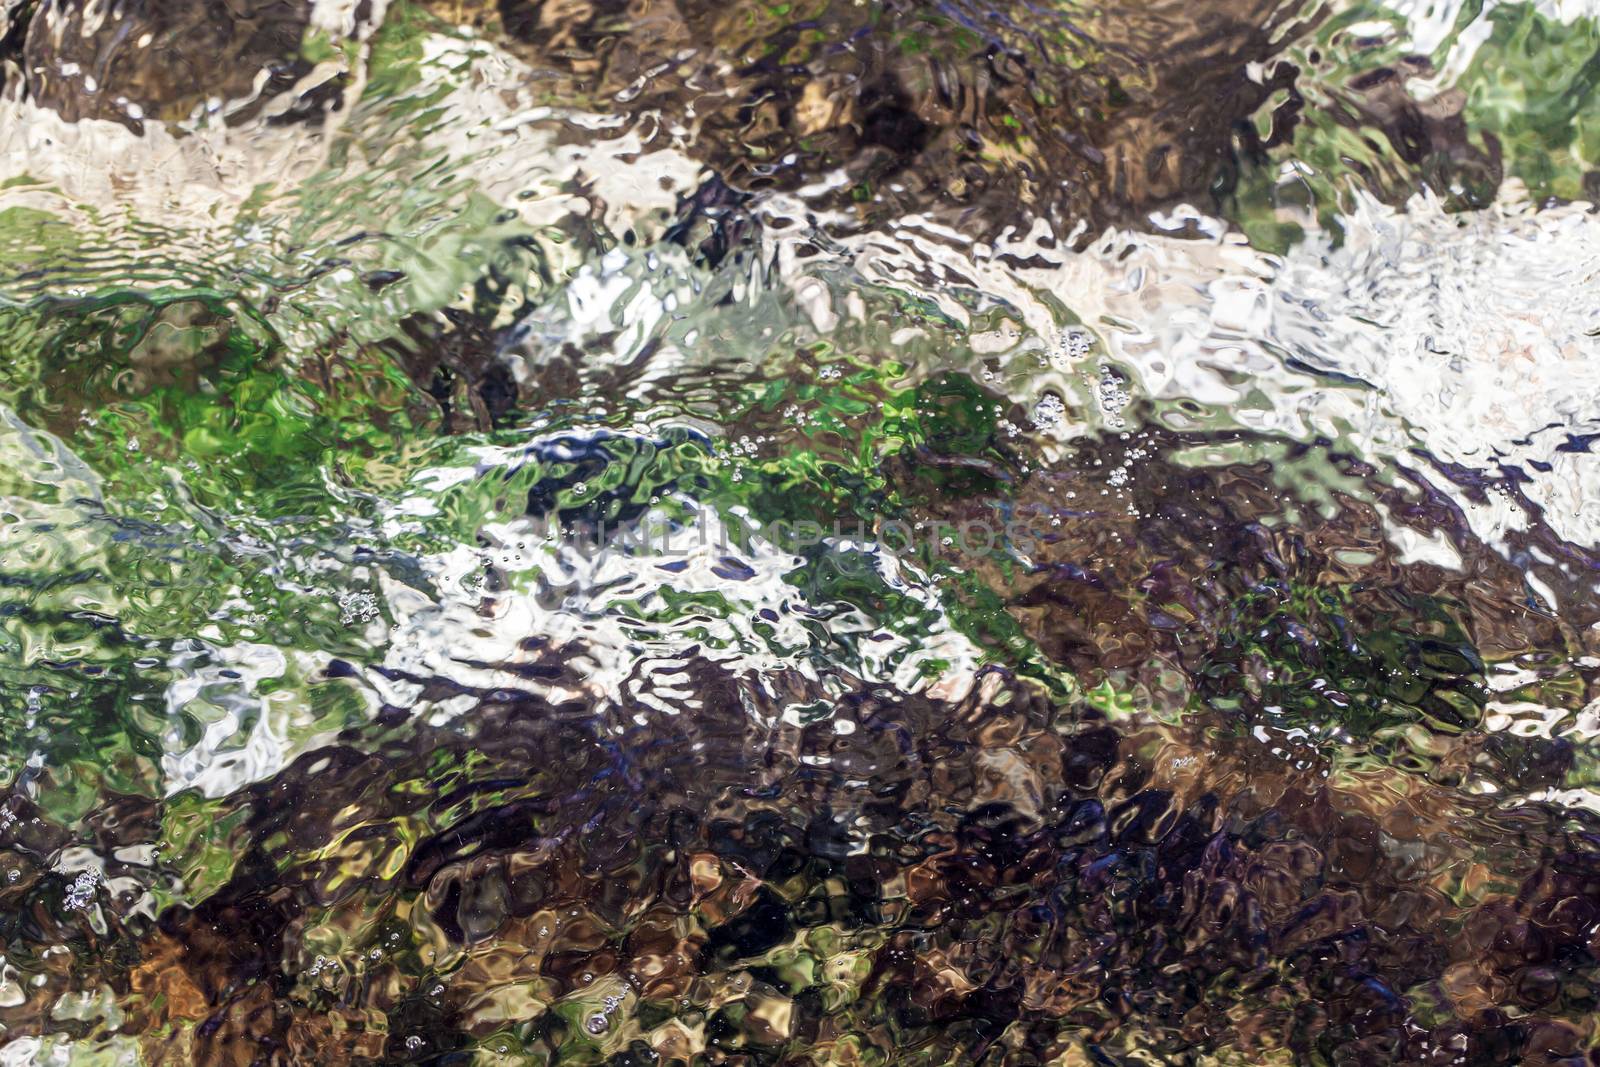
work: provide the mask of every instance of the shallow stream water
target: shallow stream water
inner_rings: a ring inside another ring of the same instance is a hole
[[[0,0],[0,1064],[569,1064],[785,1067],[1600,1063],[1600,422],[1600,11],[1591,0],[1114,0]]]

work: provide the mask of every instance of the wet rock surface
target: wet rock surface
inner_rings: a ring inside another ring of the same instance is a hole
[[[1143,433],[1017,480],[1013,504],[1049,501],[1053,516],[1023,572],[989,579],[1047,660],[1129,696],[1121,707],[1087,694],[1066,701],[1004,668],[983,669],[961,696],[859,684],[831,693],[798,671],[740,674],[691,653],[674,660],[668,689],[639,672],[637,690],[675,709],[669,730],[621,705],[584,698],[586,649],[529,638],[499,669],[571,696],[559,701],[421,675],[393,676],[461,710],[442,725],[388,707],[262,781],[218,799],[105,797],[77,834],[24,805],[9,808],[6,956],[51,977],[0,1013],[11,1034],[38,1033],[43,1006],[94,976],[128,1011],[121,1028],[156,1062],[418,1062],[473,1049],[559,1063],[1032,1062],[1127,1056],[1230,1056],[1246,1062],[1577,1062],[1592,1040],[1600,901],[1600,831],[1590,813],[1535,798],[1577,772],[1570,742],[1490,730],[1491,703],[1484,660],[1538,663],[1567,639],[1554,619],[1530,619],[1513,592],[1518,576],[1426,501],[1391,494],[1387,506],[1422,527],[1453,531],[1468,566],[1459,574],[1401,561],[1354,498],[1292,531],[1273,532],[1281,516],[1308,506],[1260,463],[1185,470],[1172,459],[1220,442]],[[995,481],[951,481],[945,436],[899,473],[915,521],[955,524]],[[1523,696],[1570,687],[1579,703],[1594,694],[1597,677],[1538,669]],[[192,902],[152,909],[145,894],[188,883]],[[145,852],[167,826],[190,836],[172,855]],[[357,669],[334,661],[323,684],[339,689]],[[827,713],[796,723],[786,709],[821,705]],[[1020,464],[1032,446],[1017,441],[999,462]],[[47,869],[65,855],[91,874]]]
[[[235,121],[258,112],[263,103],[296,86],[314,67],[301,53],[312,9],[308,0],[252,0],[244,3],[176,2],[45,0],[26,11],[26,31],[15,59],[21,68],[28,97],[70,121],[105,118],[140,132],[144,120],[182,121],[201,108],[220,110]],[[325,91],[319,100],[297,102],[295,106],[308,114],[331,102]]]
[[[619,732],[589,708],[486,699],[459,730],[371,729],[314,752],[214,811],[233,873],[203,902],[139,920],[117,893],[93,887],[82,912],[56,910],[51,882],[14,881],[17,913],[35,916],[6,935],[10,959],[48,942],[67,945],[77,979],[90,959],[137,1008],[131,1030],[154,1059],[295,1062],[312,1048],[341,1062],[418,1061],[470,1046],[583,1064],[630,1056],[679,1064],[729,1056],[759,1064],[827,1054],[918,1061],[1228,1053],[1250,1059],[1348,1057],[1422,1063],[1449,1051],[1473,1062],[1555,1061],[1592,1040],[1594,954],[1574,941],[1600,907],[1600,860],[1591,821],[1538,804],[1511,804],[1426,780],[1280,759],[1200,718],[1179,729],[1125,729],[1092,713],[1063,714],[998,673],[957,704],[874,690],[846,695],[832,721],[805,728],[756,728],[762,695],[709,666],[686,663],[700,703],[680,738]],[[49,988],[0,1011],[10,1028],[36,1017]],[[101,847],[143,840],[134,818]],[[309,858],[282,868],[268,857],[286,852]],[[137,879],[170,877],[159,863]]]
[[[1247,77],[1247,66],[1267,62],[1308,25],[1290,5],[1144,5],[1135,10],[1009,6],[822,3],[805,6],[590,3],[568,10],[508,0],[497,9],[501,31],[536,67],[564,72],[562,93],[662,115],[662,138],[688,138],[712,168],[736,188],[794,190],[825,182],[834,188],[816,203],[887,219],[909,210],[947,211],[980,227],[1018,201],[1053,221],[1122,219],[1179,199],[1224,197],[1263,142],[1242,120],[1275,94],[1293,87],[1293,66],[1277,65],[1269,78]],[[1289,136],[1292,106],[1273,136]]]
[[[72,122],[107,119],[148,134],[222,103],[196,153],[266,131],[327,148],[291,204],[252,192],[236,225],[83,284],[103,250],[68,242],[52,213],[62,192],[24,174],[10,190],[0,236],[37,231],[63,247],[0,300],[0,1049],[141,1057],[151,1063],[900,1065],[1591,1063],[1600,1047],[1600,601],[1595,546],[1582,544],[1593,433],[1571,397],[1520,406],[1526,368],[1575,379],[1592,323],[1558,302],[1489,332],[1470,288],[1435,287],[1415,333],[1368,305],[1430,271],[1463,286],[1530,230],[1583,232],[1586,216],[1532,213],[1460,259],[1433,258],[1405,216],[1298,252],[1371,301],[1299,297],[1253,242],[1221,217],[1177,225],[1149,213],[1188,200],[1209,208],[1264,195],[1306,125],[1328,122],[1374,204],[1403,199],[1418,172],[1450,210],[1483,209],[1516,172],[1516,152],[1474,133],[1472,98],[1451,88],[1421,100],[1431,61],[1377,59],[1313,86],[1338,42],[1383,33],[1278,4],[1039,5],[522,2],[342,8],[368,48],[346,71],[325,41],[328,7],[248,1],[0,6],[0,47],[20,66],[8,89]],[[1373,368],[1342,373],[1346,339],[1434,354],[1456,389],[1492,391],[1473,465],[1430,449]],[[352,130],[271,124],[361,106]],[[129,207],[119,241],[163,242]],[[681,536],[676,550],[651,546],[652,521]]]

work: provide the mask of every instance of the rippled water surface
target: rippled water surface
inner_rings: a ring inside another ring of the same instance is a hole
[[[762,1064],[781,1067],[1600,1063],[1600,308],[1600,10],[1589,0],[497,0],[0,0],[0,1064]]]

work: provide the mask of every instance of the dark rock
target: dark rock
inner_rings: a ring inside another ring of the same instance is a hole
[[[1232,188],[1242,157],[1259,155],[1264,146],[1246,119],[1274,94],[1292,88],[1296,70],[1283,63],[1258,82],[1245,68],[1271,59],[1309,24],[1296,21],[1297,6],[1287,0],[1191,4],[1164,3],[1100,8],[1047,8],[1021,3],[927,5],[900,0],[869,5],[837,0],[799,12],[757,3],[710,3],[700,0],[642,6],[609,0],[561,8],[528,0],[499,0],[502,39],[552,81],[552,91],[596,108],[693,119],[693,150],[737,190],[797,189],[840,167],[851,181],[823,197],[834,207],[852,206],[867,220],[938,208],[1011,222],[1020,203],[1057,220],[1125,218],[1178,198],[1207,198]],[[450,4],[432,5],[447,18]]]
[[[515,409],[519,388],[510,369],[499,356],[499,337],[470,313],[448,307],[435,316],[415,314],[402,321],[400,333],[382,346],[395,359],[415,384],[438,404],[446,433],[491,429]]]
[[[141,132],[143,120],[181,120],[209,101],[218,100],[235,115],[245,114],[293,85],[313,67],[300,53],[310,11],[308,0],[231,0],[226,4],[203,0],[44,0],[31,15],[22,60],[26,87],[33,100],[72,121],[88,118],[113,120]]]

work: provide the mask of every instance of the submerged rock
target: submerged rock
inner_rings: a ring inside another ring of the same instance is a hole
[[[402,322],[400,334],[383,346],[398,362],[416,386],[439,404],[443,432],[452,433],[489,430],[504,420],[518,402],[518,386],[507,363],[500,356],[499,343],[493,331],[466,312],[447,307],[436,317],[413,315]]]
[[[488,270],[469,313],[386,305],[382,331],[323,342],[272,327],[270,306],[302,301],[307,320],[330,309],[315,289],[274,279],[270,301],[77,293],[6,311],[5,411],[38,434],[13,435],[4,665],[16,777],[0,813],[0,1045],[43,1036],[136,1043],[149,1062],[220,1063],[527,1061],[595,1065],[1574,1062],[1600,1040],[1600,822],[1591,808],[1600,644],[1594,553],[1557,538],[1534,510],[1492,548],[1409,463],[1377,466],[1328,441],[1164,422],[1107,373],[1082,392],[996,392],[975,382],[977,321],[1007,297],[955,279],[973,314],[917,349],[893,338],[933,315],[906,292],[867,312],[885,341],[858,344],[801,291],[701,284],[704,273],[750,274],[753,191],[771,188],[863,212],[1016,210],[1099,220],[1213,189],[1262,135],[1233,126],[1294,72],[1255,68],[1295,26],[1283,8],[1149,5],[1122,12],[969,5],[441,4],[439,12],[500,27],[563,100],[693,147],[719,171],[686,197],[656,246],[715,317],[663,286],[694,335],[622,338],[611,313],[648,303],[628,250],[591,233],[608,284],[519,308]],[[179,117],[213,96],[263,104],[316,19],[291,4],[202,8],[53,2],[29,26],[48,73],[31,92],[79,118]],[[642,552],[620,527],[689,504],[724,519],[866,520],[834,572],[814,539],[796,551]],[[405,281],[400,268],[305,258],[371,296]],[[71,448],[107,476],[26,482]],[[384,236],[468,224],[426,204],[421,219],[384,220]],[[180,83],[150,55],[227,67]],[[1030,547],[996,539],[994,516],[1028,518]],[[579,559],[577,532],[611,527],[606,557]],[[1404,104],[1373,90],[1373,119],[1408,128]],[[737,319],[776,292],[808,310]],[[991,519],[979,551],[943,533]],[[1497,487],[1435,464],[1468,498]],[[1441,98],[1429,145],[1460,133]],[[573,553],[533,558],[553,530]],[[1076,421],[1082,399],[1103,407],[1098,425]],[[172,498],[162,527],[138,509]]]
[[[104,4],[85,0],[45,0],[31,13],[20,59],[27,93],[37,104],[55,110],[66,120],[107,119],[140,131],[144,120],[182,120],[201,107],[215,108],[231,118],[258,111],[266,101],[295,86],[315,68],[302,49],[311,14],[310,0],[245,0],[225,4],[199,0],[113,0]],[[296,102],[301,111],[316,111],[316,99]]]
[[[96,933],[81,914],[44,915],[63,878],[19,883],[14,904],[41,917],[3,930],[8,958],[30,969],[45,940],[66,941],[76,959],[95,958],[149,1055],[234,1063],[315,1046],[338,1062],[432,1057],[451,1050],[516,1053],[553,1063],[737,1061],[774,1064],[829,1055],[879,1062],[978,1062],[999,1045],[1034,1063],[1097,1049],[1100,1056],[1315,1058],[1348,1047],[1387,1051],[1391,1062],[1427,1062],[1432,1048],[1467,1049],[1486,1063],[1593,1040],[1595,950],[1583,938],[1600,906],[1600,864],[1591,816],[1369,770],[1330,774],[1326,762],[1288,760],[1204,715],[1178,728],[1113,724],[1088,707],[1059,708],[1002,671],[987,672],[966,698],[952,702],[875,687],[839,695],[830,717],[806,726],[760,725],[777,707],[764,686],[695,658],[682,664],[695,713],[675,716],[676,738],[594,708],[485,693],[459,727],[373,722],[208,808],[207,852],[233,868],[214,892],[148,919],[106,894],[109,933]],[[158,880],[199,860],[181,841],[143,878]],[[37,1015],[34,1004],[0,1008],[7,1026]],[[107,851],[149,835],[140,830],[100,841]]]
[[[1230,189],[1241,158],[1261,151],[1261,138],[1242,121],[1294,82],[1294,68],[1281,63],[1261,77],[1250,66],[1269,62],[1304,27],[1293,4],[1270,0],[1250,5],[1140,5],[1130,8],[827,3],[801,8],[694,2],[639,5],[603,2],[568,8],[501,0],[498,19],[506,40],[538,69],[559,72],[552,96],[659,117],[662,136],[687,139],[731,185],[745,190],[826,185],[807,196],[883,218],[918,209],[984,209],[1013,219],[1018,202],[1060,220],[1107,219]]]

